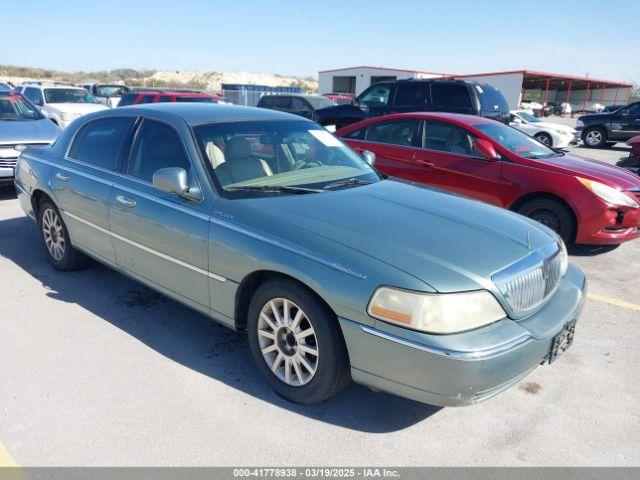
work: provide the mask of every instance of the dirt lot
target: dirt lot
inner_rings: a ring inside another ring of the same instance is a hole
[[[11,188],[0,191],[0,465],[13,461],[22,466],[63,465],[461,465],[640,465],[640,374],[640,312],[638,286],[640,267],[640,240],[615,249],[573,248],[570,260],[586,271],[592,295],[578,324],[575,345],[554,365],[541,367],[520,384],[486,402],[471,407],[440,409],[354,386],[328,402],[312,407],[293,405],[277,397],[260,378],[251,361],[244,338],[98,264],[74,273],[57,273],[48,264],[34,224],[21,212]],[[620,149],[596,151],[576,147],[574,152],[614,162],[627,153]]]

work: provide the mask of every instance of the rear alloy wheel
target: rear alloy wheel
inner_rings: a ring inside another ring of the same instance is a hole
[[[309,404],[321,402],[341,391],[350,382],[350,370],[347,351],[336,316],[311,292],[303,286],[287,279],[277,279],[265,282],[256,291],[249,307],[247,326],[249,345],[254,361],[268,383],[279,395],[293,402]]]
[[[587,129],[584,134],[583,138],[585,146],[592,148],[601,148],[607,145],[607,141],[605,131],[598,127],[593,127]]]
[[[530,201],[524,204],[517,212],[532,219],[546,226],[560,235],[560,236],[566,244],[574,240],[574,225],[573,218],[569,210],[560,202],[552,199],[543,198]]]
[[[38,219],[44,245],[46,248],[50,261],[55,269],[64,271],[76,269],[84,262],[85,258],[83,254],[73,248],[70,241],[68,231],[59,211],[51,201],[45,199],[40,204],[38,210]]]
[[[540,132],[534,136],[534,138],[544,145],[549,147],[553,147],[553,142],[552,138],[549,134],[544,132]]]

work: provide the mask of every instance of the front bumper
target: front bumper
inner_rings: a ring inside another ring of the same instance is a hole
[[[370,387],[429,404],[443,406],[457,406],[468,405],[490,398],[518,382],[548,358],[554,337],[567,324],[579,316],[583,305],[586,289],[585,277],[576,267],[570,267],[552,299],[537,313],[520,321],[505,319],[480,329],[453,335],[429,335],[379,322],[370,327],[341,318],[340,322],[348,348],[354,381]]]
[[[581,215],[576,236],[575,243],[582,244],[615,245],[640,238],[640,208],[632,207],[626,207],[610,205],[594,196],[585,197],[578,205],[576,209]],[[636,197],[636,201],[640,201],[640,198]]]

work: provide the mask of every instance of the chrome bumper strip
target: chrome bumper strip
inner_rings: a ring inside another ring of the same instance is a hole
[[[366,326],[362,325],[360,329],[364,332],[404,346],[429,353],[457,360],[472,361],[483,360],[503,355],[527,343],[533,339],[531,335],[525,334],[510,341],[486,349],[473,351],[462,351],[445,349],[426,345],[409,340]]]

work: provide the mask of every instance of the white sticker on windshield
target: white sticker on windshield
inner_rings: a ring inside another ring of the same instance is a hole
[[[342,145],[339,140],[326,130],[309,130],[309,134],[310,133],[317,139],[326,146],[331,147],[341,147]]]

